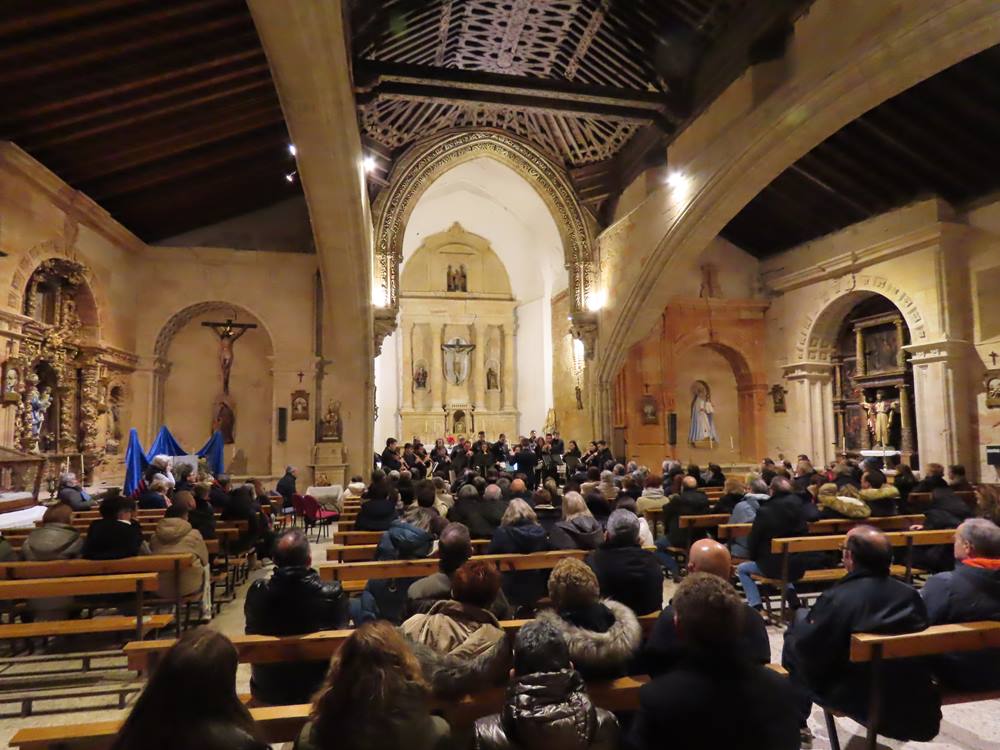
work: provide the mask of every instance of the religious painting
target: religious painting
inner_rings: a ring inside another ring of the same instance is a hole
[[[308,391],[302,390],[296,390],[291,395],[291,421],[304,421],[309,419],[309,403],[310,395]]]
[[[641,423],[645,425],[655,425],[659,423],[658,412],[658,405],[655,397],[647,393],[641,398],[640,405]]]
[[[414,388],[417,390],[427,390],[428,375],[428,371],[424,361],[420,360],[415,365],[413,377]]]
[[[787,410],[785,396],[788,391],[779,384],[774,384],[770,390],[770,394],[773,402],[773,409],[774,413],[785,413]]]
[[[20,403],[21,397],[19,392],[20,380],[20,374],[17,367],[9,360],[3,364],[2,375],[2,403],[6,405]]]
[[[704,380],[697,380],[692,383],[690,390],[692,395],[691,410],[691,417],[689,433],[689,443],[697,447],[710,447],[715,443],[719,443],[714,422],[714,408],[712,404],[710,386]]]
[[[322,419],[320,429],[320,440],[326,442],[330,441],[334,442],[342,440],[342,421],[340,413],[341,406],[341,402],[331,400],[328,404],[327,410]]]
[[[898,362],[898,336],[895,326],[864,329],[863,342],[866,374],[895,371],[899,369]]]
[[[987,408],[1000,408],[1000,369],[988,370],[985,378],[986,402]]]
[[[470,369],[470,356],[475,346],[464,339],[456,337],[441,346],[444,353],[444,374],[449,384],[460,385],[467,380]]]
[[[846,406],[844,414],[845,432],[845,441],[842,447],[846,450],[860,450],[862,447],[862,430],[867,428],[867,417],[860,406],[856,404]]]

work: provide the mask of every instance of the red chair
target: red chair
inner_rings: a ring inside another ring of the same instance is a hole
[[[329,528],[330,524],[339,519],[339,513],[321,508],[315,498],[307,494],[302,498],[303,514],[307,536],[310,528],[316,527],[317,531],[316,542],[319,543],[321,536],[325,531],[325,536],[329,538]]]
[[[292,497],[292,526],[296,525],[298,519],[304,517],[304,497],[298,494],[294,494]]]

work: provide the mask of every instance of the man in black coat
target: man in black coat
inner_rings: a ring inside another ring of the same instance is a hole
[[[922,493],[932,492],[936,489],[943,488],[947,488],[948,484],[944,477],[945,469],[943,465],[936,463],[930,463],[925,467],[923,479],[914,486],[911,492]]]
[[[752,576],[756,574],[772,578],[781,578],[781,555],[771,553],[771,542],[775,538],[805,536],[809,533],[802,499],[795,494],[788,479],[775,476],[770,485],[771,496],[758,510],[746,545],[751,555],[751,560],[740,564],[737,568],[737,574],[749,605],[759,610],[763,607],[758,587]],[[789,585],[786,594],[793,606],[797,606],[797,599],[792,581],[799,580],[805,569],[805,560],[799,555],[792,555],[789,564]]]
[[[924,511],[925,519],[922,528],[926,530],[957,529],[961,523],[973,515],[969,507],[949,486],[933,489],[931,503]],[[955,563],[952,544],[915,547],[913,554],[913,562],[916,567],[936,573],[953,569]]]
[[[699,529],[683,529],[679,527],[679,517],[685,515],[704,515],[710,513],[710,502],[706,494],[698,489],[698,483],[696,478],[692,476],[686,476],[682,481],[682,490],[677,497],[663,506],[663,522],[671,546],[687,547],[692,543],[703,537],[707,536],[707,530]]]
[[[927,611],[919,595],[911,586],[890,577],[891,547],[883,532],[869,526],[859,526],[848,532],[845,544],[844,567],[849,573],[820,597],[809,612],[803,611],[786,634],[782,662],[804,694],[826,707],[844,712],[860,723],[865,723],[868,715],[872,677],[870,664],[850,662],[851,635],[858,632],[887,634],[912,633],[928,627]],[[881,722],[876,731],[894,739],[928,741],[937,735],[941,718],[940,698],[933,684],[927,662],[919,659],[886,660],[882,666]],[[807,698],[802,705],[801,725],[808,715]]]
[[[288,508],[293,507],[292,498],[297,492],[297,470],[295,466],[287,466],[284,474],[278,481],[276,485],[276,491],[283,497],[283,507]]]
[[[662,609],[663,571],[655,555],[639,546],[639,521],[634,513],[625,509],[618,509],[611,513],[607,522],[604,544],[587,557],[586,562],[594,571],[598,579],[602,596],[613,599],[629,607],[638,615],[647,614]]]
[[[250,586],[245,603],[246,634],[278,636],[299,635],[325,630],[346,628],[349,622],[348,599],[339,582],[323,582],[313,568],[308,540],[300,529],[294,529],[284,533],[275,545],[274,557],[275,569],[270,579],[259,579]],[[257,665],[252,666],[251,692],[254,697],[266,703],[283,705],[307,703],[323,681],[329,660],[318,661]]]
[[[223,474],[219,474],[211,485],[209,492],[209,501],[215,511],[223,511],[229,503],[230,499],[229,493],[230,487],[230,479],[228,475]]]
[[[607,468],[612,468],[607,466],[608,463],[614,464],[614,457],[606,442],[602,440],[597,442],[597,454],[593,465],[597,466],[599,469],[604,470]]]
[[[481,498],[474,484],[467,484],[460,489],[455,504],[448,513],[449,521],[463,524],[468,528],[472,539],[485,539],[492,538],[494,532],[501,522],[506,506],[502,498],[502,491],[496,484],[487,486]]]
[[[660,614],[644,646],[638,665],[643,672],[655,676],[669,671],[684,657],[687,649],[677,630],[675,619],[675,609],[671,602]],[[765,624],[761,616],[755,609],[744,603],[742,607],[744,612],[736,644],[738,651],[755,663],[768,664],[771,659],[771,649]],[[710,539],[702,539],[690,547],[687,566],[690,573],[710,573],[728,582],[731,575],[732,558],[728,549],[717,541]]]
[[[956,565],[953,571],[942,572],[929,578],[920,593],[927,608],[930,625],[1000,620],[1000,528],[989,520],[976,518],[964,521],[957,529],[954,546]],[[934,658],[934,670],[941,682],[949,688],[965,692],[1000,690],[1000,648],[983,651],[948,655]]]
[[[685,649],[668,673],[659,675],[639,690],[639,705],[625,745],[633,750],[656,750],[667,747],[688,750],[799,750],[800,736],[794,688],[787,679],[752,661],[741,647],[740,634],[746,607],[730,584],[718,576],[707,573],[691,573],[678,587],[673,600],[676,628]]]
[[[100,506],[101,518],[90,524],[81,554],[84,559],[97,560],[109,560],[126,558],[149,553],[149,549],[143,537],[141,525],[132,518],[135,510],[135,501],[119,494],[115,491],[104,498]]]
[[[396,505],[398,493],[387,481],[382,480],[371,485],[365,493],[367,497],[362,500],[361,506],[355,521],[354,529],[360,531],[385,531],[398,516]]]
[[[516,469],[518,473],[524,474],[526,487],[530,490],[534,488],[536,484],[536,472],[535,470],[539,460],[539,456],[532,450],[532,444],[525,440],[523,440],[513,458],[512,463],[516,464]]]

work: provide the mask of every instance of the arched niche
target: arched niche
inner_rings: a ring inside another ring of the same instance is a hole
[[[401,294],[405,296],[447,293],[473,294],[478,297],[495,296],[508,299],[512,297],[512,288],[506,267],[484,238],[467,231],[456,221],[445,231],[428,237],[404,265],[401,278]]]
[[[185,450],[195,451],[203,445],[217,425],[222,394],[219,336],[212,328],[201,324],[228,320],[257,325],[234,343],[229,395],[226,405],[235,415],[234,443],[226,445],[226,465],[228,473],[269,475],[271,471],[273,396],[272,365],[274,350],[272,337],[262,320],[244,307],[221,301],[207,301],[191,305],[175,313],[161,328],[154,346],[156,366],[153,398],[154,430],[165,423]]]

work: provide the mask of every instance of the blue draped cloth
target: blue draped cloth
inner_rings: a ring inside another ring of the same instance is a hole
[[[224,473],[224,442],[222,432],[217,430],[212,435],[206,444],[198,451],[197,455],[206,459],[210,470],[215,476]]]
[[[166,426],[162,426],[159,431],[150,449],[146,454],[146,459],[149,463],[155,455],[159,455],[174,456],[187,455],[187,452],[179,445]]]
[[[189,454],[177,442],[166,426],[162,425],[148,453],[143,451],[137,432],[134,428],[130,430],[125,460],[126,468],[124,491],[126,495],[132,494],[138,486],[145,470],[155,455],[181,456]],[[224,472],[224,441],[220,431],[215,431],[208,441],[196,454],[200,458],[206,458],[210,470],[215,476]]]
[[[124,493],[129,496],[136,488],[148,463],[139,441],[137,429],[130,429],[125,459],[126,469]]]

